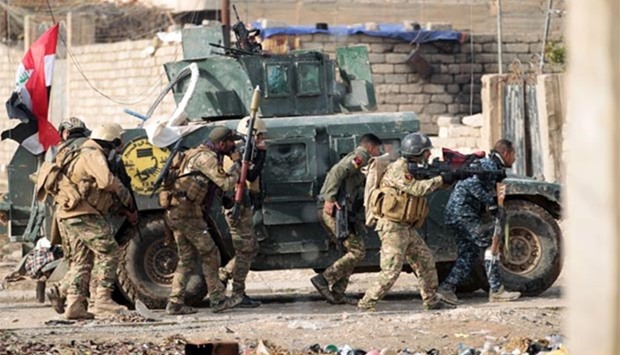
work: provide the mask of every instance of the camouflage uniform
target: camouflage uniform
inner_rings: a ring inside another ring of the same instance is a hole
[[[364,147],[357,147],[354,151],[348,154],[330,169],[320,192],[321,201],[335,202],[340,188],[344,188],[347,195],[347,209],[349,216],[357,215],[356,211],[363,205],[363,189],[365,178],[360,169],[367,165],[370,158],[369,152]],[[350,233],[343,243],[346,253],[321,273],[330,286],[335,299],[337,300],[342,298],[348,285],[349,279],[358,263],[364,259],[366,251],[364,240],[359,232],[363,227],[363,221],[357,219],[355,225],[349,228]],[[323,209],[322,202],[319,206],[319,214],[320,220],[334,242],[336,238],[336,221],[335,217],[326,213]]]
[[[469,277],[473,266],[479,259],[481,251],[489,247],[492,241],[492,228],[488,225],[483,225],[481,221],[481,213],[490,206],[497,205],[496,194],[496,186],[497,180],[493,178],[482,178],[474,176],[456,184],[447,204],[445,212],[445,223],[453,228],[455,232],[458,254],[457,259],[447,279],[442,283],[442,287],[453,291],[456,287]],[[497,292],[501,286],[498,263],[492,266],[484,265],[488,275],[491,292]],[[505,169],[499,157],[494,154],[478,161],[479,167],[484,170],[494,170]]]
[[[415,229],[413,225],[397,222],[383,218],[378,218],[376,229],[381,241],[381,256],[380,265],[381,269],[378,282],[366,292],[363,298],[358,305],[361,309],[374,309],[375,305],[386,295],[397,279],[402,269],[405,258],[410,265],[418,278],[420,291],[425,307],[431,309],[439,300],[436,293],[438,281],[434,258],[431,251]],[[408,169],[408,161],[404,158],[400,158],[388,166],[380,184],[381,187],[391,187],[413,196],[424,197],[443,185],[443,181],[441,176],[426,180],[414,180]]]
[[[82,302],[88,296],[89,282],[91,278],[96,285],[97,294],[94,307],[102,312],[111,309],[111,300],[110,296],[116,279],[116,270],[118,263],[118,246],[114,238],[110,225],[104,216],[108,214],[112,206],[120,204],[127,207],[131,205],[130,194],[119,180],[109,170],[103,149],[93,140],[88,140],[81,145],[79,156],[66,168],[66,175],[74,186],[79,190],[81,196],[75,207],[68,209],[58,205],[57,214],[60,230],[70,253],[69,286],[67,292],[68,303],[65,315],[73,314],[76,302]]]
[[[169,302],[176,304],[183,304],[188,280],[193,271],[195,260],[199,257],[202,262],[202,269],[209,292],[209,296],[212,306],[225,301],[225,289],[218,277],[218,270],[221,261],[219,250],[213,239],[208,232],[208,226],[206,222],[203,210],[203,201],[193,201],[187,198],[176,194],[166,212],[166,223],[172,231],[177,244],[179,259],[173,278]],[[233,190],[238,179],[238,174],[236,170],[229,174],[225,172],[222,165],[223,155],[216,153],[214,148],[210,145],[202,145],[198,153],[186,156],[187,162],[181,174],[198,173],[197,175],[208,180],[209,191],[206,200],[211,199],[216,190],[220,189],[226,191]]]

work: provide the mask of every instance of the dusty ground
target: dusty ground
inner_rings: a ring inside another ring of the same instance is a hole
[[[110,320],[76,322],[68,325],[60,324],[45,325],[47,321],[62,319],[46,304],[38,304],[34,299],[34,284],[31,280],[10,285],[0,293],[0,353],[48,352],[65,353],[103,353],[118,352],[121,348],[123,353],[183,353],[183,341],[204,342],[218,340],[239,342],[243,349],[251,349],[261,340],[266,340],[290,351],[301,351],[312,344],[344,346],[366,350],[387,348],[397,351],[407,348],[411,353],[418,351],[425,353],[435,348],[442,354],[455,354],[459,343],[480,349],[486,341],[504,347],[511,341],[522,341],[521,337],[537,339],[560,333],[565,317],[564,302],[561,298],[562,280],[540,296],[505,304],[490,304],[486,302],[486,294],[482,292],[464,296],[462,305],[455,310],[424,312],[413,275],[403,274],[386,300],[382,302],[375,313],[359,313],[354,306],[334,306],[321,301],[308,280],[314,273],[310,270],[291,270],[292,271],[250,273],[248,293],[263,301],[263,306],[252,310],[236,309],[215,315],[205,308],[193,316],[168,316],[160,311],[154,311],[157,322],[122,322]],[[353,277],[350,288],[352,295],[359,297],[375,278],[377,274],[358,274]],[[0,267],[0,277],[6,274],[12,262],[4,262]],[[54,349],[35,347],[48,343],[56,344]]]

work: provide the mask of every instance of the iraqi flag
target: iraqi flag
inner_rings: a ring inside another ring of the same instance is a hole
[[[1,139],[12,139],[18,142],[25,148],[35,155],[44,152],[51,146],[58,144],[60,140],[59,134],[55,127],[48,121],[49,98],[58,36],[59,24],[55,24],[37,39],[23,58],[16,75],[16,87],[6,104],[8,117],[12,119],[18,119],[22,122],[12,129],[1,132]]]

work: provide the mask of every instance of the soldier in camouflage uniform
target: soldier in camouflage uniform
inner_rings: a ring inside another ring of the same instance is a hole
[[[235,251],[235,256],[223,267],[219,271],[220,280],[226,285],[229,279],[233,279],[230,306],[234,307],[253,308],[261,305],[260,301],[255,300],[245,295],[245,281],[250,269],[251,264],[258,253],[259,247],[253,227],[253,218],[254,212],[260,210],[262,202],[260,187],[260,177],[266,157],[265,135],[267,131],[264,123],[260,118],[256,118],[254,123],[255,149],[247,176],[247,186],[240,210],[238,219],[233,218],[231,208],[224,212],[227,220]],[[248,127],[251,117],[246,117],[239,122],[236,132],[248,137]]]
[[[219,251],[213,239],[209,234],[205,216],[217,192],[221,195],[221,191],[232,191],[239,177],[238,168],[225,172],[222,165],[224,156],[234,151],[236,139],[241,139],[233,131],[225,127],[215,127],[209,135],[209,142],[187,151],[179,169],[179,174],[171,191],[164,191],[167,201],[162,205],[167,208],[165,219],[168,226],[172,231],[177,245],[179,261],[173,277],[172,288],[166,310],[168,314],[185,314],[196,313],[195,309],[184,304],[184,298],[188,280],[193,271],[195,260],[199,257],[202,262],[203,273],[207,284],[212,312],[220,312],[229,307],[229,302],[225,295],[225,289],[218,276],[218,270],[221,261]]]
[[[501,284],[498,262],[491,264],[492,228],[485,228],[481,221],[481,212],[487,211],[496,218],[503,218],[505,214],[503,207],[499,207],[497,203],[496,185],[503,177],[495,178],[489,175],[488,177],[474,176],[458,183],[455,187],[449,199],[445,212],[445,223],[453,228],[455,232],[458,254],[457,259],[449,275],[440,287],[438,292],[450,303],[457,304],[458,300],[455,293],[456,287],[469,277],[473,266],[479,259],[481,251],[486,249],[485,254],[485,266],[490,286],[489,301],[494,302],[515,300],[520,297],[520,293],[506,291]],[[515,160],[515,151],[513,145],[510,141],[501,139],[497,142],[489,156],[474,163],[484,170],[502,170],[511,167]]]
[[[382,215],[378,216],[376,228],[381,241],[381,254],[379,279],[375,285],[367,291],[358,304],[358,308],[363,311],[374,311],[376,305],[385,295],[397,280],[406,258],[417,277],[425,310],[454,307],[446,303],[436,294],[438,280],[434,259],[430,250],[415,228],[422,225],[428,212],[425,196],[446,184],[450,184],[459,179],[463,178],[459,172],[447,172],[431,179],[423,180],[418,180],[412,176],[409,167],[409,163],[420,164],[425,164],[430,156],[431,142],[426,135],[419,133],[411,133],[404,138],[401,145],[401,151],[402,157],[389,165],[380,181],[380,191],[385,191],[384,202],[388,200],[387,193],[397,197],[392,199],[392,203],[387,205],[382,202]],[[390,213],[391,209],[388,205],[397,209],[413,203],[417,206],[413,210],[420,211],[409,217],[401,217],[396,213]]]
[[[104,124],[93,131],[90,139],[82,144],[79,155],[66,166],[66,175],[68,182],[61,180],[56,201],[61,203],[56,210],[61,232],[66,239],[70,250],[71,279],[67,295],[67,305],[64,316],[69,319],[91,319],[95,315],[99,317],[118,313],[125,308],[112,300],[111,295],[115,283],[118,260],[118,246],[113,236],[110,224],[105,218],[113,206],[122,205],[131,223],[137,223],[137,214],[127,212],[133,208],[129,193],[116,176],[112,174],[108,168],[106,156],[120,142],[122,130],[119,124]],[[92,271],[96,291],[92,313],[86,312],[86,301]]]
[[[88,136],[90,132],[83,121],[76,117],[70,117],[59,124],[59,131],[61,138],[61,142],[58,146],[50,148],[46,156],[46,161],[53,161],[60,154],[61,156],[68,150],[79,147],[88,140]],[[76,270],[68,264],[67,268],[68,272],[64,276],[59,283],[48,290],[47,295],[50,302],[55,311],[60,314],[64,314],[67,291],[69,288],[72,277],[70,271]],[[58,235],[62,244],[64,258],[70,264],[71,258],[71,250],[68,242],[68,238],[64,237],[66,234],[59,225],[57,220],[51,223],[56,223],[58,227]],[[53,244],[57,242],[53,232],[51,238]],[[56,219],[55,213],[52,218]]]
[[[336,222],[335,215],[336,209],[347,208],[348,216],[354,216],[363,204],[363,190],[365,178],[360,169],[368,164],[369,158],[379,156],[382,143],[378,137],[372,134],[365,134],[360,139],[360,144],[355,150],[344,157],[330,169],[320,192],[319,218],[332,239],[336,240]],[[319,292],[329,303],[338,304],[346,303],[354,305],[358,302],[344,294],[348,285],[349,279],[356,266],[365,256],[365,244],[360,232],[362,225],[361,221],[357,221],[356,226],[349,226],[349,236],[342,242],[346,252],[341,258],[337,260],[322,273],[311,278],[311,282]],[[338,206],[337,197],[340,189],[344,189],[347,196],[347,206]]]

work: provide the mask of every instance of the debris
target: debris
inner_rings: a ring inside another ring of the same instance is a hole
[[[77,322],[70,320],[58,319],[56,320],[50,320],[45,322],[45,323],[43,324],[52,326],[53,325],[71,325]]]
[[[263,340],[260,340],[256,349],[256,354],[259,355],[271,355],[270,351],[269,350],[265,344]]]
[[[159,317],[154,313],[150,310],[148,308],[141,300],[137,299],[136,298],[135,305],[135,309],[137,313],[141,316],[145,318],[145,321],[161,321],[162,319],[163,318]]]

